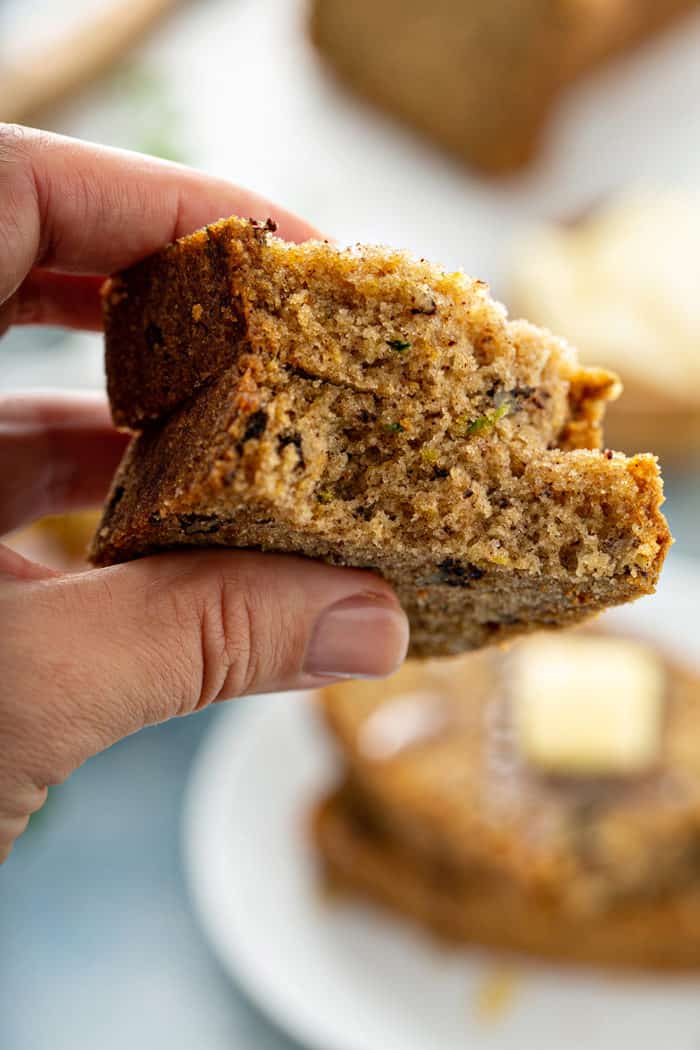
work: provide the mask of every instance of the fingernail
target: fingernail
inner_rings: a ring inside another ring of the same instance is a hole
[[[396,604],[383,596],[354,595],[324,610],[315,626],[304,662],[304,671],[312,675],[330,677],[384,677],[398,668],[405,657],[409,638],[409,628],[406,616]]]

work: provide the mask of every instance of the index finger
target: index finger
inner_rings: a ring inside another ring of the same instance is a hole
[[[282,237],[297,241],[320,236],[309,224],[254,193],[183,166],[134,153],[99,146],[31,129],[0,123],[0,304],[16,291],[33,267],[53,269],[66,273],[103,275],[126,267],[169,242],[212,221],[232,214],[275,219]]]
[[[113,429],[105,395],[34,391],[0,394],[0,536],[44,514],[99,505],[104,499],[116,467],[124,451],[128,438]]]

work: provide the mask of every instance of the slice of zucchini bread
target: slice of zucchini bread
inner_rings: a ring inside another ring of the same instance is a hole
[[[378,571],[394,585],[412,623],[412,654],[455,653],[546,625],[563,626],[653,590],[671,537],[659,508],[664,497],[655,458],[600,452],[600,424],[605,402],[620,393],[615,377],[599,369],[582,369],[569,346],[524,322],[510,322],[482,283],[383,248],[335,249],[326,244],[287,245],[256,224],[230,219],[184,239],[111,281],[105,291],[109,389],[116,421],[140,429],[118,473],[91,555],[101,565],[183,545],[220,545],[289,552]]]

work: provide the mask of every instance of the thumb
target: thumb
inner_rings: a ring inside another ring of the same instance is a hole
[[[159,555],[126,564],[70,576],[34,578],[5,577],[0,588],[0,622],[9,626],[0,640],[0,666],[4,666],[4,700],[0,698],[0,793],[3,785],[2,765],[13,764],[12,776],[29,777],[38,787],[61,781],[86,758],[141,727],[198,710],[216,700],[248,693],[313,686],[337,677],[382,676],[391,673],[404,658],[408,640],[408,622],[389,586],[373,573],[332,567],[298,558],[252,552],[209,552]]]

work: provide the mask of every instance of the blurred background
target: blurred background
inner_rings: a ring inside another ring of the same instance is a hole
[[[310,5],[293,0],[0,0],[0,120],[16,121],[188,163],[241,183],[303,215],[342,243],[380,241],[484,278],[512,311],[549,326],[578,345],[586,361],[618,367],[629,392],[629,406],[612,417],[609,444],[630,451],[659,451],[666,481],[668,516],[681,553],[700,559],[700,336],[700,12],[696,3],[484,3],[378,0],[353,4],[318,0],[312,41]],[[0,872],[0,1046],[20,1050],[144,1047],[263,1050],[293,1046],[255,1011],[220,969],[195,921],[185,888],[180,851],[180,807],[190,765],[203,734],[221,712],[207,712],[184,722],[149,729],[90,762],[52,795]],[[12,330],[0,343],[0,389],[55,386],[102,388],[101,339],[90,334],[33,328]],[[17,541],[60,564],[78,566],[91,520],[48,523]],[[548,21],[555,7],[576,9],[570,20]]]

